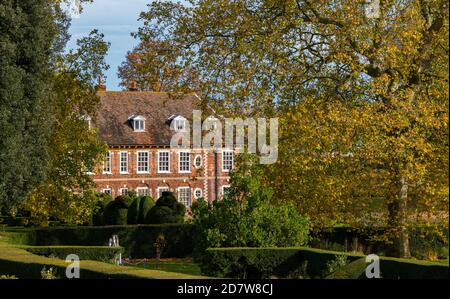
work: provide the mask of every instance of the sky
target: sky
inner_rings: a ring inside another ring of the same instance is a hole
[[[117,71],[118,67],[124,60],[128,51],[132,50],[138,43],[130,34],[137,31],[141,24],[138,20],[140,12],[148,10],[146,5],[152,0],[94,0],[94,2],[85,4],[83,11],[79,17],[72,18],[72,24],[70,30],[72,37],[68,45],[69,48],[75,48],[77,39],[88,35],[91,30],[97,29],[105,35],[105,41],[112,43],[106,60],[110,67],[106,74],[106,85],[108,90],[122,90],[119,86],[120,81],[117,75]]]

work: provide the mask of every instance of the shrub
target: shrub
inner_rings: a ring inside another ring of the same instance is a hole
[[[41,271],[41,278],[44,279],[59,279],[59,277],[57,275],[57,269],[52,267],[51,266],[48,270],[44,265],[44,267]]]
[[[93,212],[92,221],[92,225],[99,226],[104,224],[103,221],[103,216],[106,206],[112,201],[112,197],[108,194],[102,193],[98,193],[97,196],[98,200],[96,204]]]
[[[283,246],[305,246],[309,240],[309,220],[298,213],[297,209],[292,205],[278,205],[272,204],[273,191],[262,184],[262,176],[263,170],[255,156],[245,154],[237,156],[237,172],[231,172],[231,189],[220,201],[208,202],[199,198],[192,206],[192,223],[198,228],[195,235],[196,241],[195,256],[202,257],[204,250],[211,247],[260,247]]]
[[[12,275],[0,275],[0,280],[3,279],[18,279],[16,276]]]
[[[65,260],[68,255],[73,254],[77,255],[81,260],[90,260],[107,261],[111,261],[118,254],[123,252],[123,248],[119,247],[99,246],[31,246],[29,247],[25,247],[26,250],[34,254],[49,257],[54,257]]]
[[[138,224],[140,209],[140,205],[141,199],[142,198],[138,197],[134,199],[128,209],[127,216],[127,223],[130,224]]]
[[[178,202],[172,192],[163,192],[162,196],[157,200],[155,206],[152,207],[146,216],[146,223],[149,224],[180,223],[183,223],[184,219],[185,209],[184,205]]]
[[[143,198],[142,196],[140,203],[139,212],[138,223],[141,224],[145,224],[146,222],[146,217],[151,208],[155,205],[155,202],[153,198],[148,196],[144,196]]]
[[[324,277],[337,271],[345,267],[348,263],[348,259],[346,255],[344,254],[340,254],[335,256],[335,259],[332,260],[327,262],[327,266],[325,271],[323,275]]]
[[[108,203],[103,214],[103,223],[109,225],[127,225],[127,219],[128,209],[131,203],[132,199],[127,196],[118,196],[116,199]]]

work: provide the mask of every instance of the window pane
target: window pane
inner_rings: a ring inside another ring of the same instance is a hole
[[[223,171],[231,171],[233,167],[233,152],[231,151],[223,151],[222,154],[222,165]]]
[[[106,158],[105,158],[103,171],[106,172],[111,172],[111,163],[112,161],[111,156],[112,156],[111,152],[109,152],[106,154]]]
[[[128,172],[128,153],[126,152],[121,152],[120,157],[120,172]]]
[[[179,155],[179,171],[182,172],[190,172],[190,153],[188,152],[180,152]]]
[[[195,167],[200,168],[202,165],[202,157],[200,156],[196,156],[194,163]]]
[[[150,194],[149,189],[147,188],[140,188],[138,189],[137,190],[138,196],[149,196]]]
[[[190,188],[188,187],[183,187],[178,189],[178,201],[183,204],[187,207],[191,206],[190,205]]]
[[[138,172],[149,172],[149,153],[147,152],[138,152]]]
[[[158,155],[158,171],[161,172],[169,172],[170,170],[170,153],[168,152],[159,152]]]

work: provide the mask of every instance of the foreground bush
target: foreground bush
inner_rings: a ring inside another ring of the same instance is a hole
[[[211,276],[237,278],[256,278],[256,279],[273,277],[284,278],[297,278],[301,276],[305,278],[365,278],[365,259],[363,255],[343,253],[302,247],[297,248],[215,248],[207,250],[201,264],[202,273]],[[392,279],[405,278],[410,279],[433,278],[443,278],[448,279],[449,266],[436,263],[403,259],[380,257],[380,268],[382,278]],[[330,264],[334,263],[338,256],[346,255],[348,264],[343,267],[332,269],[336,272],[330,273]]]
[[[276,205],[272,203],[272,190],[262,185],[261,180],[262,170],[255,158],[240,154],[238,161],[238,172],[231,174],[231,189],[221,200],[210,203],[202,199],[197,200],[192,206],[192,222],[198,231],[194,234],[196,246],[195,256],[201,257],[205,248],[216,247],[243,247],[298,246],[307,245],[309,238],[309,222],[307,218],[299,214],[293,205]]]

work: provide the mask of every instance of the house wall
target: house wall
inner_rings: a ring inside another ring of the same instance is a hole
[[[196,150],[190,150],[190,165],[191,171],[188,173],[180,173],[178,165],[178,150],[159,148],[143,148],[109,148],[112,155],[112,169],[111,173],[103,173],[101,170],[93,175],[93,179],[97,186],[97,191],[101,192],[105,189],[111,189],[113,198],[121,194],[119,189],[124,188],[135,191],[139,188],[148,188],[151,196],[156,199],[158,187],[166,187],[177,195],[179,187],[190,187],[190,203],[195,202],[195,196],[194,192],[197,188],[202,190],[202,197],[212,202],[216,197],[215,192],[215,170],[214,154],[212,151]],[[229,173],[222,170],[222,151],[217,154],[217,162],[218,170],[217,174],[218,188],[217,198],[222,197],[222,190],[224,186],[229,186]],[[148,151],[150,166],[149,173],[141,174],[137,173],[137,151]],[[158,151],[170,151],[170,173],[158,173]],[[128,174],[120,173],[120,152],[128,152]],[[194,165],[194,160],[197,155],[202,156],[202,166],[197,169]]]

